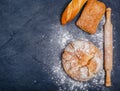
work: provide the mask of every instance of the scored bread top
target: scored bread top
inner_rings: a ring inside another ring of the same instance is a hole
[[[98,73],[102,66],[102,55],[99,49],[94,45],[90,42],[86,41],[79,40],[75,41],[74,41],[69,44],[68,45],[65,49],[62,55],[62,61],[63,67],[66,73],[72,78],[79,81],[86,81],[92,78]]]

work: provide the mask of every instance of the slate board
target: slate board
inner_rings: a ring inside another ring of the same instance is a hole
[[[53,63],[57,59],[53,59],[52,56],[55,55],[53,51],[53,50],[59,52],[59,57],[61,51],[60,46],[56,43],[57,41],[57,37],[52,44],[50,43],[51,39],[51,36],[54,36],[57,31],[52,28],[51,29],[52,24],[59,24],[60,22],[60,16],[63,10],[70,0],[0,0],[0,91],[58,91],[58,85],[54,83],[52,79],[50,74],[52,73],[50,69]],[[119,53],[120,55],[120,31],[119,33],[120,25],[120,0],[100,0],[106,3],[107,7],[112,7],[112,21],[114,28],[113,27],[114,35],[114,60],[112,78],[112,87],[108,88],[111,91],[119,91],[120,89],[120,85],[119,87],[120,81],[120,61],[119,63],[120,58]],[[74,32],[73,36],[79,36],[79,30],[74,24],[77,18],[76,19],[67,25],[65,26],[68,27],[73,26],[74,29],[75,27],[76,32]],[[96,89],[93,89],[89,91],[96,91]]]

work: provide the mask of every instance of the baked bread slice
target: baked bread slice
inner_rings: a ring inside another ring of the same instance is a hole
[[[91,34],[97,33],[96,32],[97,28],[100,21],[105,12],[106,7],[104,3],[96,0],[88,0],[88,1],[79,19],[77,20],[76,25],[83,30]]]

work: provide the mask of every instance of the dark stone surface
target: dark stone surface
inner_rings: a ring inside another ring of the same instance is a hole
[[[49,70],[52,64],[51,60],[54,60],[50,57],[53,56],[49,47],[51,46],[51,48],[56,48],[56,50],[59,50],[59,46],[54,44],[50,44],[50,40],[52,33],[54,36],[54,31],[50,29],[51,24],[59,23],[59,18],[61,14],[61,13],[65,6],[70,0],[0,0],[0,91],[57,91],[58,89],[57,85],[53,82],[52,81],[50,75],[48,75],[52,72]],[[112,79],[113,84],[111,88],[109,89],[112,91],[119,91],[120,89],[120,85],[119,87],[120,81],[120,55],[119,57],[120,51],[120,31],[119,33],[120,25],[120,0],[101,0],[106,3],[107,7],[111,7],[112,9],[112,21],[114,28],[114,60]],[[69,27],[70,25],[71,24],[66,25]],[[73,23],[75,22],[70,22]]]

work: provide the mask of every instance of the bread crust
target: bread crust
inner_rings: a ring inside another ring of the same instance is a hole
[[[91,34],[97,33],[96,32],[97,28],[100,21],[105,12],[106,7],[104,3],[96,0],[88,0],[88,1],[79,19],[77,20],[76,25],[83,30]]]
[[[83,6],[86,2],[88,0],[72,0],[65,9],[62,15],[61,20],[61,24],[64,25],[73,20],[75,17],[79,12]]]
[[[82,81],[86,81],[92,78],[99,72],[102,67],[102,63],[103,63],[102,59],[102,55],[99,49],[94,45],[90,42],[86,41],[78,40],[76,41],[74,41],[69,44],[68,45],[64,50],[63,54],[62,55],[62,61],[63,67],[65,71],[69,76],[75,80]]]

